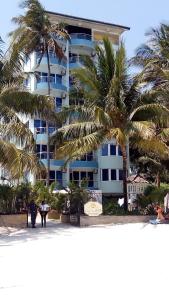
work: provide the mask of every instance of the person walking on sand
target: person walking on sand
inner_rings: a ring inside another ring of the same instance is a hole
[[[49,205],[44,202],[46,201],[42,201],[40,207],[39,205],[39,210],[41,217],[41,225],[42,227],[46,227],[46,217],[50,209]]]
[[[29,203],[28,209],[31,215],[31,222],[32,228],[37,228],[35,226],[36,222],[37,210],[37,206],[34,201],[35,200],[31,200],[30,205]]]

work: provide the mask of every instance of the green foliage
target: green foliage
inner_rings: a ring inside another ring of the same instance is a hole
[[[8,185],[0,185],[0,213],[10,213],[15,212],[15,205],[14,198],[15,192],[14,194],[14,189]]]
[[[160,188],[157,187],[152,185],[147,187],[144,193],[144,195],[139,195],[137,199],[138,204],[141,210],[150,210],[153,214],[153,210],[152,206],[158,204],[162,206],[163,206],[164,202],[164,198],[167,193],[169,190],[169,185],[165,184],[161,184]]]
[[[33,196],[35,201],[38,205],[43,201],[47,202],[50,205],[56,201],[55,196],[53,193],[53,186],[51,190],[50,187],[45,186],[43,182],[39,181],[37,181],[35,185],[33,187]]]
[[[136,211],[124,211],[123,206],[120,207],[118,203],[118,199],[114,198],[110,198],[110,199],[103,198],[103,214],[106,215],[136,215],[140,214],[140,212],[135,210]]]

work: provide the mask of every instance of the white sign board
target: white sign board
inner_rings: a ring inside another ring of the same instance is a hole
[[[97,216],[101,215],[103,211],[102,206],[103,205],[98,202],[94,201],[90,201],[88,202],[84,205],[84,213],[89,216]]]

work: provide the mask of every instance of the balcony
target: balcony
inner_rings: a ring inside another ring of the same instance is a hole
[[[63,92],[65,92],[67,91],[67,87],[60,82],[57,82],[54,77],[50,77],[50,92],[51,96],[57,97],[58,96],[62,97]],[[48,93],[48,77],[46,76],[40,76],[37,80],[37,82],[36,87],[34,92],[43,95],[47,95]]]
[[[96,160],[86,161],[78,160],[76,161],[75,161],[71,163],[70,164],[70,168],[74,169],[75,168],[81,168],[86,169],[84,168],[97,169],[98,167],[98,162]]]
[[[65,162],[66,161],[60,160],[50,159],[50,167],[55,168],[60,168],[64,166]],[[42,163],[46,166],[44,167],[47,167],[47,159],[41,159]]]
[[[86,34],[82,33],[75,33],[70,35],[71,39],[70,42],[71,46],[77,46],[84,47],[92,49],[94,48],[94,41],[93,43],[91,35]]]
[[[66,59],[61,59],[61,60],[57,57],[56,56],[54,53],[50,53],[49,56],[49,60],[50,66],[56,65],[61,66],[65,68],[67,67],[67,63]],[[48,55],[44,54],[40,63],[40,65],[45,65],[46,68],[47,66],[47,56]],[[38,62],[41,56],[41,54],[37,53],[36,54],[36,61],[38,65]]]
[[[69,60],[69,69],[73,69],[82,68],[84,66],[83,61],[83,59],[79,56],[72,56],[74,57],[70,57]]]
[[[70,180],[70,182],[72,182],[78,186],[80,187],[84,187],[90,190],[94,190],[98,189],[98,181],[92,180],[87,180],[85,184],[82,180]]]
[[[47,142],[48,137],[47,136],[47,132],[46,127],[39,127],[35,128],[35,133],[34,131],[35,136],[36,144],[46,144]],[[56,129],[55,127],[49,127],[49,134],[52,134]]]

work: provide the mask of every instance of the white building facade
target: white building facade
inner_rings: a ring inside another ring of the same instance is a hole
[[[88,55],[94,58],[95,52],[95,43],[101,44],[103,37],[108,36],[116,50],[118,46],[120,35],[130,28],[122,26],[91,20],[49,12],[47,12],[50,18],[53,23],[65,23],[68,32],[70,36],[70,41],[59,40],[60,44],[67,58],[67,62],[61,61],[54,55],[50,53],[51,83],[51,96],[55,97],[56,111],[60,111],[65,106],[69,106],[69,91],[71,84],[71,70],[82,67],[81,55]],[[102,190],[102,194],[121,194],[123,191],[122,172],[123,166],[120,148],[114,140],[110,143],[106,143],[97,151],[87,154],[80,160],[73,161],[63,170],[64,160],[55,160],[53,157],[53,148],[51,145],[50,154],[50,183],[55,182],[59,182],[61,186],[67,186],[70,180],[80,184],[84,178],[88,178],[88,188]],[[26,63],[24,69],[29,75],[26,84],[28,89],[33,93],[44,95],[48,95],[47,64],[47,59],[45,55],[37,69],[38,53],[32,53]],[[29,127],[35,135],[36,143],[36,151],[38,156],[47,167],[47,141],[46,122],[42,120],[29,120]],[[51,133],[56,129],[49,125],[49,133]],[[33,76],[35,71],[38,76]],[[33,177],[29,179],[33,181]],[[41,179],[45,181],[46,178]]]

